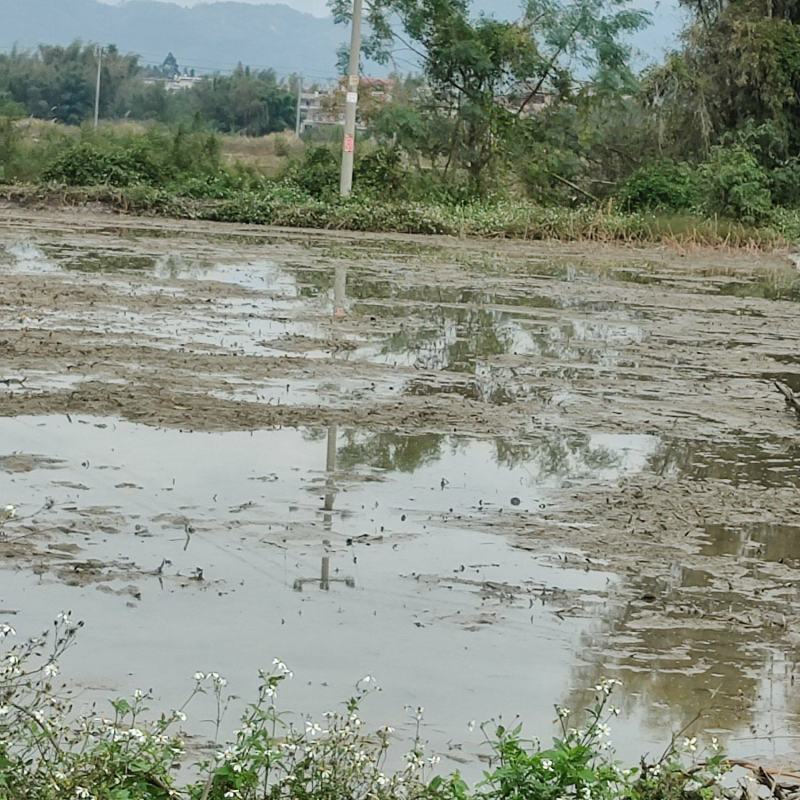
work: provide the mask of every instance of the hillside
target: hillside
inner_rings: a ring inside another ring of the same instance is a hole
[[[65,44],[75,39],[117,44],[121,50],[139,53],[145,62],[160,63],[168,51],[173,51],[182,66],[194,67],[201,72],[231,69],[238,61],[255,66],[268,66],[283,74],[300,72],[313,78],[325,78],[335,75],[336,48],[347,39],[347,30],[335,27],[332,21],[299,12],[285,5],[256,5],[232,2],[207,4],[191,8],[150,0],[135,0],[119,5],[111,5],[91,0],[0,0],[0,16],[3,20],[0,48],[8,49],[14,45],[29,47],[42,43]]]

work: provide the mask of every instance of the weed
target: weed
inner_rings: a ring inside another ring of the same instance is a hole
[[[521,725],[510,728],[494,721],[482,725],[490,762],[482,780],[472,788],[457,774],[438,773],[438,758],[427,754],[422,737],[423,708],[411,709],[415,735],[398,768],[388,768],[393,729],[385,726],[368,734],[361,719],[361,705],[378,688],[370,675],[362,678],[341,710],[325,714],[321,721],[300,721],[280,710],[278,699],[283,684],[294,676],[278,658],[260,676],[256,700],[244,710],[238,731],[228,742],[219,742],[220,727],[230,702],[226,679],[214,672],[197,672],[185,704],[155,716],[150,710],[151,694],[138,691],[131,697],[111,700],[107,711],[76,712],[68,694],[56,688],[60,658],[74,643],[82,624],[73,622],[69,614],[60,614],[48,632],[17,644],[13,627],[0,623],[0,697],[0,799],[5,800],[170,800],[459,800],[708,800],[735,796],[724,786],[729,766],[715,739],[707,753],[699,752],[696,738],[671,743],[660,760],[628,769],[620,768],[609,740],[609,722],[620,712],[609,703],[618,681],[604,680],[594,688],[594,702],[580,721],[567,708],[555,707],[560,732],[546,748],[536,739],[525,739]],[[193,699],[202,694],[212,695],[216,707],[212,755],[190,765],[181,729]]]

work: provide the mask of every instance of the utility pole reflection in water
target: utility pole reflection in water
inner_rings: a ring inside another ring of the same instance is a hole
[[[336,484],[335,475],[337,464],[337,448],[338,424],[330,424],[328,428],[326,442],[326,468],[325,493],[323,502],[324,520],[325,529],[331,532],[333,525],[333,514],[336,496]],[[302,591],[305,584],[319,582],[319,589],[329,591],[332,583],[342,583],[351,588],[355,588],[355,578],[348,576],[330,578],[330,556],[327,550],[322,554],[320,574],[319,578],[299,578],[295,580],[293,588],[297,591]],[[324,541],[324,547],[328,546],[330,542]]]
[[[333,512],[336,495],[336,487],[335,476],[337,461],[337,447],[338,425],[334,423],[328,426],[327,437],[326,468],[326,478],[324,502],[323,508],[325,512]],[[326,529],[330,530],[332,526],[332,515],[328,513],[324,517]]]
[[[334,284],[334,310],[333,314],[334,318],[341,318],[346,316],[346,298],[347,268],[345,265],[339,265],[335,267]]]

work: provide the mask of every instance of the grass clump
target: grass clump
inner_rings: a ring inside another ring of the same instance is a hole
[[[0,799],[7,800],[166,800],[468,800],[705,800],[733,798],[734,791],[725,787],[730,766],[715,739],[707,752],[698,752],[696,738],[671,743],[660,760],[622,769],[609,742],[609,723],[619,712],[609,702],[618,682],[606,679],[593,688],[594,702],[580,721],[568,709],[556,707],[559,732],[549,746],[524,736],[521,724],[511,728],[495,721],[482,725],[489,761],[482,780],[471,786],[458,774],[441,772],[438,757],[427,753],[422,737],[423,709],[412,710],[416,735],[401,759],[393,757],[393,729],[387,726],[367,733],[361,718],[361,705],[376,688],[373,677],[362,678],[340,710],[326,714],[320,722],[294,717],[280,710],[277,699],[283,684],[292,678],[292,672],[277,658],[270,669],[261,672],[256,698],[243,712],[238,730],[227,742],[219,740],[223,716],[231,701],[225,679],[216,673],[196,673],[187,701],[179,708],[155,715],[148,707],[153,698],[147,693],[111,700],[107,708],[76,712],[68,695],[56,688],[60,657],[73,643],[81,626],[62,613],[45,634],[17,644],[13,628],[0,623],[0,628],[0,742]],[[205,748],[206,756],[190,759],[182,732],[192,700],[203,693],[212,696],[216,709],[214,740]]]

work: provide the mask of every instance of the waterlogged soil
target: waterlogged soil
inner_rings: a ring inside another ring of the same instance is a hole
[[[541,735],[551,730],[553,702],[578,707],[601,676],[619,677],[626,685],[614,741],[627,758],[662,750],[671,730],[714,731],[739,756],[791,760],[800,748],[800,421],[773,386],[775,379],[800,391],[800,275],[780,255],[628,249],[324,234],[75,214],[29,214],[0,212],[0,505],[15,504],[18,515],[0,527],[0,613],[27,631],[66,607],[88,622],[81,646],[68,653],[67,673],[86,699],[151,686],[165,706],[180,702],[196,669],[216,669],[245,697],[259,668],[280,655],[299,675],[285,698],[288,706],[319,713],[349,695],[353,681],[371,671],[385,687],[367,713],[409,735],[403,706],[426,706],[426,737],[448,766],[470,771],[483,750],[468,721],[519,714]]]

